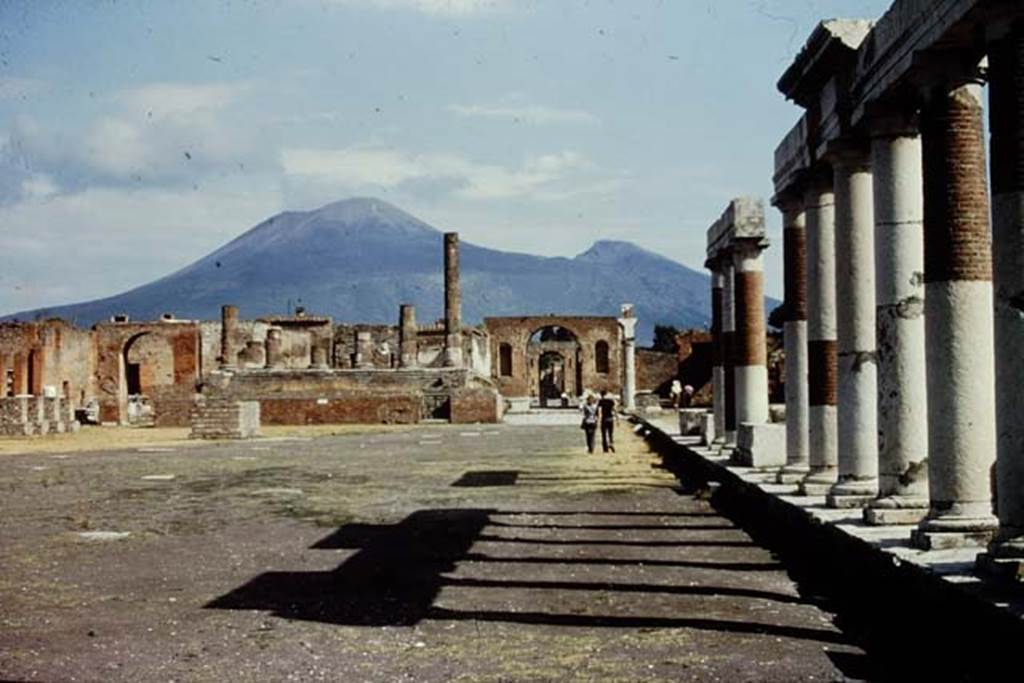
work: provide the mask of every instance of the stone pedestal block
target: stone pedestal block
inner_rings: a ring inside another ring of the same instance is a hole
[[[696,408],[684,408],[678,410],[679,430],[682,436],[696,435],[701,433],[701,425],[705,415],[707,415],[707,410]]]
[[[716,412],[705,412],[701,417],[700,432],[701,440],[701,444],[705,446],[711,446],[716,440],[716,426],[719,422],[719,418]]]
[[[260,420],[260,405],[258,401],[235,401],[220,399],[202,398],[194,405],[190,415],[192,431],[189,438],[198,439],[245,439],[259,436]]]
[[[765,423],[741,423],[738,428],[737,435],[737,445],[732,457],[736,465],[759,468],[780,468],[786,464],[786,431],[784,425]]]

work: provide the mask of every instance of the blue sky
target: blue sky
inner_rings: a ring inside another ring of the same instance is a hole
[[[890,3],[879,0],[238,0],[196,1],[0,0],[0,313],[110,295],[181,268],[279,210],[309,209],[353,195],[384,198],[441,229],[460,231],[464,240],[491,247],[549,255],[575,256],[597,239],[627,239],[698,269],[703,265],[704,231],[734,195],[771,193],[772,151],[801,113],[776,92],[775,83],[818,21],[828,17],[878,17]],[[782,295],[780,220],[770,208],[767,290]]]

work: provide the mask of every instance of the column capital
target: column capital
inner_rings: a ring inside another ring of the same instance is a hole
[[[841,170],[850,171],[858,171],[869,170],[871,165],[870,144],[868,139],[850,138],[834,142],[829,144],[829,148],[826,154],[826,158],[832,166],[833,172]]]
[[[897,110],[872,116],[869,126],[869,135],[872,140],[911,137],[919,137],[919,116],[916,109]]]

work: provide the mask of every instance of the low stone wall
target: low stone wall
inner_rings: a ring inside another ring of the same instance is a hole
[[[189,438],[198,439],[240,439],[251,438],[259,435],[260,421],[260,403],[253,401],[236,401],[201,399],[193,405],[190,415],[192,430]]]
[[[418,422],[421,418],[422,399],[418,393],[394,394],[359,392],[333,393],[329,396],[313,398],[307,397],[258,397],[264,424],[271,425],[342,424],[409,424]]]
[[[451,422],[460,424],[473,423],[495,423],[501,421],[503,413],[503,400],[496,390],[488,388],[474,388],[469,387],[453,391],[451,398]]]
[[[0,398],[0,435],[11,436],[26,436],[77,431],[80,425],[75,419],[71,402],[62,397],[25,396]]]

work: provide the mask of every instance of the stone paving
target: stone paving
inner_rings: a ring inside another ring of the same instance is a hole
[[[432,681],[841,680],[874,677],[870,659],[793,582],[775,558],[708,505],[701,493],[685,493],[640,439],[620,427],[618,454],[584,454],[576,426],[435,426],[315,438],[294,438],[58,455],[32,454],[0,456],[0,490],[5,495],[0,527],[0,678],[22,680],[265,680]]]

